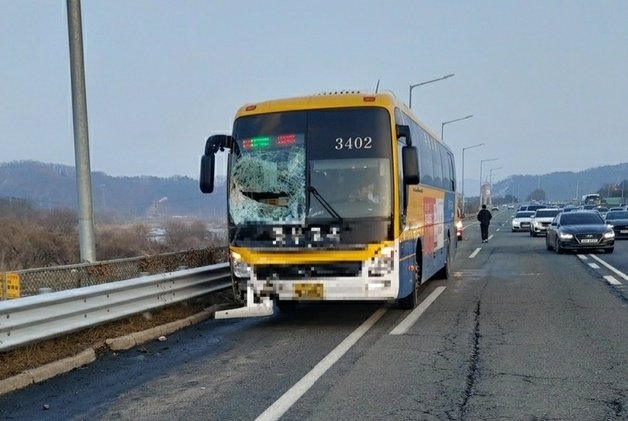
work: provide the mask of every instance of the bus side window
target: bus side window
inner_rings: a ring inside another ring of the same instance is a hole
[[[451,178],[451,185],[450,187],[452,191],[456,191],[457,187],[457,181],[455,165],[453,154],[451,152],[447,152],[448,158],[450,164]]]
[[[443,165],[441,161],[441,156],[440,149],[443,147],[436,140],[430,137],[430,140],[432,152],[433,168],[434,186],[441,188],[443,187]]]
[[[445,147],[441,146],[440,149],[442,166],[443,170],[443,182],[442,187],[447,190],[453,190],[452,187],[453,178],[452,177],[452,170],[448,152]]]
[[[422,132],[423,133],[417,134],[419,140],[418,144],[419,148],[420,158],[421,182],[429,185],[433,185],[433,165],[432,152],[430,144],[430,140],[427,134]]]

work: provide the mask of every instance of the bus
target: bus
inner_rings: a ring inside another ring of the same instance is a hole
[[[272,314],[275,304],[281,309],[300,301],[349,300],[396,301],[401,308],[412,309],[419,303],[419,286],[432,277],[449,278],[457,241],[455,222],[456,198],[456,172],[453,152],[415,117],[409,108],[390,93],[337,92],[326,94],[275,100],[244,105],[237,111],[231,134],[214,135],[207,139],[201,162],[200,188],[203,193],[213,193],[217,152],[228,153],[226,187],[227,197],[229,255],[234,294],[246,303],[245,307],[218,313],[217,318],[252,316]]]
[[[601,205],[602,201],[601,196],[598,194],[584,194],[581,199],[582,205],[593,205],[597,206]]]

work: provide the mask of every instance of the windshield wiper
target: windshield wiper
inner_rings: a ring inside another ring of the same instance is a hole
[[[336,219],[339,223],[343,223],[343,219],[324,198],[320,194],[314,186],[309,186],[308,191],[316,198],[326,211]]]

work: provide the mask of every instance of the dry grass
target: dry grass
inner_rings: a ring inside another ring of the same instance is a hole
[[[228,303],[232,301],[232,295],[229,291],[214,294],[198,299],[169,306],[162,309],[150,312],[150,317],[139,315],[76,332],[65,336],[48,340],[5,352],[0,352],[0,380],[14,376],[26,370],[35,368],[54,361],[75,355],[90,347],[102,349],[105,340],[141,331],[170,322],[182,319],[197,313],[213,304]]]

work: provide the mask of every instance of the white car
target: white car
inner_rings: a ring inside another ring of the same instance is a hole
[[[532,211],[518,211],[515,215],[512,220],[512,232],[519,231],[529,231],[530,227],[530,222],[531,216],[536,212]]]
[[[530,221],[530,236],[534,237],[541,233],[546,234],[548,227],[556,216],[562,211],[562,209],[552,208],[544,208],[536,210]]]

